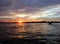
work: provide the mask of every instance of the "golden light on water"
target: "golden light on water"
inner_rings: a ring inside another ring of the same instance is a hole
[[[25,32],[24,25],[25,27],[25,23],[24,22],[23,24],[24,20],[18,20],[17,23],[18,21],[17,26],[19,27],[16,31],[20,33],[21,33]]]

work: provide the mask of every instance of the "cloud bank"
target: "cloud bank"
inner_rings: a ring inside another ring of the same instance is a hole
[[[59,16],[60,18],[60,0],[0,0],[0,19],[60,19]]]

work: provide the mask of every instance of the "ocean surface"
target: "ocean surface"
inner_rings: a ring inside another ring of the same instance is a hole
[[[57,42],[55,43],[60,42],[59,39],[60,41],[60,23],[54,23],[51,25],[50,25],[47,23],[24,23],[26,24],[15,23],[11,24],[13,23],[5,23],[7,24],[3,23],[0,23],[0,39],[9,38],[20,38],[25,39],[23,38],[28,39],[37,39],[46,38],[48,42],[55,42],[53,43]]]

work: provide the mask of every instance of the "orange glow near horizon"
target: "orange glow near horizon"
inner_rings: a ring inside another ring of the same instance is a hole
[[[19,21],[19,23],[22,23],[22,21]]]
[[[18,23],[18,25],[23,26],[24,26],[24,23],[22,23],[26,21],[23,20],[19,20]]]

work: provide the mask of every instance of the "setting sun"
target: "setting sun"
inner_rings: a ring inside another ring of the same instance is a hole
[[[18,21],[18,25],[23,26],[25,24],[23,22],[25,21],[20,21],[22,20]]]
[[[19,23],[22,23],[24,21],[19,21]]]

